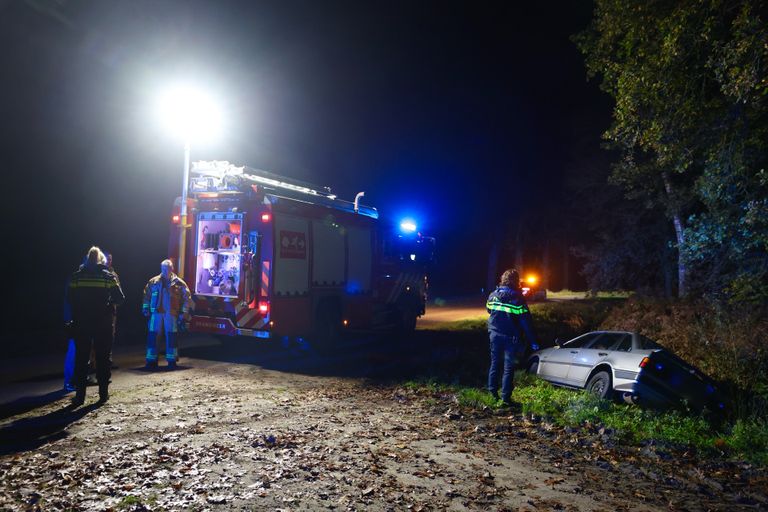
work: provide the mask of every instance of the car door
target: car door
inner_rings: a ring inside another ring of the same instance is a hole
[[[545,379],[563,383],[567,383],[569,370],[574,357],[578,354],[582,346],[590,342],[601,333],[588,333],[566,343],[558,348],[550,351],[546,357],[542,357],[539,364],[539,375]]]
[[[588,343],[584,344],[577,354],[575,354],[572,362],[569,368],[567,379],[570,384],[584,386],[589,375],[592,369],[609,356],[611,350],[618,346],[624,338],[628,336],[626,333],[619,333],[605,332],[594,338]]]

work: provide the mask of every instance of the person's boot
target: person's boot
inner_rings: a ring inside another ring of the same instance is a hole
[[[85,392],[84,388],[83,390],[78,389],[75,396],[71,401],[72,408],[73,407],[78,407],[83,405],[85,401]]]
[[[175,360],[169,360],[167,363],[167,368],[170,370],[174,370],[177,368],[177,364]]]
[[[158,368],[158,364],[157,361],[146,361],[146,363],[144,367],[145,370],[155,370]]]
[[[99,389],[99,403],[103,403],[107,401],[109,397],[108,388],[107,386],[100,386]]]

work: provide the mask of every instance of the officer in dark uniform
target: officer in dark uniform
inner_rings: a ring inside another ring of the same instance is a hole
[[[486,306],[489,313],[488,326],[490,342],[490,365],[488,377],[488,390],[495,399],[499,400],[497,372],[503,357],[503,372],[501,390],[501,399],[505,405],[511,405],[511,395],[514,385],[513,379],[515,370],[519,360],[525,352],[526,346],[522,338],[524,332],[527,341],[537,347],[537,340],[533,329],[531,315],[520,290],[519,275],[515,269],[508,269],[502,274],[499,285],[489,296]]]
[[[105,256],[98,247],[92,247],[89,251],[85,263],[70,277],[67,300],[71,308],[75,342],[75,379],[76,395],[72,402],[74,406],[82,405],[85,399],[88,359],[92,346],[95,354],[100,403],[108,400],[108,386],[111,374],[112,325],[114,306],[122,304],[125,297],[114,274],[107,269]]]

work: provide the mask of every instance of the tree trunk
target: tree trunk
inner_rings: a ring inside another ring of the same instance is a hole
[[[523,266],[524,263],[523,258],[523,254],[522,241],[523,237],[522,228],[523,224],[522,220],[519,219],[516,233],[515,246],[515,267],[521,277],[522,277],[524,271]]]
[[[544,252],[543,257],[541,276],[542,282],[542,288],[546,290],[550,289],[549,275],[550,253],[550,242],[548,237],[545,242]]]
[[[672,298],[673,294],[672,284],[673,278],[673,271],[671,263],[669,241],[665,241],[663,246],[660,252],[661,266],[664,278],[664,296],[668,299]]]
[[[562,287],[563,290],[570,290],[569,284],[570,264],[570,259],[568,239],[565,236],[563,239],[563,253],[562,268],[563,270]]]
[[[495,289],[496,284],[499,277],[498,272],[498,264],[499,246],[497,242],[493,242],[489,252],[488,263],[488,269],[485,293],[489,293],[489,291]]]
[[[685,246],[685,233],[679,206],[677,203],[676,197],[668,172],[664,171],[662,175],[668,200],[671,206],[672,218],[676,237],[678,252],[678,297],[685,297],[687,294],[687,269],[683,255],[683,249]]]

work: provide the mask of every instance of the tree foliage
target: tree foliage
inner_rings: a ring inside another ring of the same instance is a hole
[[[656,0],[641,2],[597,0],[594,19],[589,27],[574,39],[584,54],[589,77],[599,77],[602,89],[615,99],[613,122],[604,138],[619,154],[610,179],[623,188],[629,197],[642,199],[675,225],[679,272],[690,270],[690,284],[697,289],[741,300],[761,301],[768,297],[768,175],[765,171],[768,155],[768,32],[763,4],[749,0]]]

